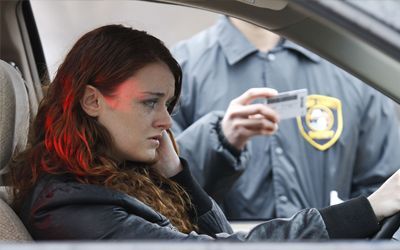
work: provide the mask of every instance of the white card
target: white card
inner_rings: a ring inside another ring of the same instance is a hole
[[[300,89],[296,90],[290,91],[280,93],[276,96],[265,99],[267,100],[264,102],[278,113],[281,120],[286,119],[293,118],[299,116],[304,116],[306,113],[306,106],[307,96],[308,92],[307,89]]]

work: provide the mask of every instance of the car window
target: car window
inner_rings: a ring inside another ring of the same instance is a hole
[[[394,29],[398,32],[400,32],[400,20],[397,15],[400,8],[400,2],[396,0],[386,0],[382,1],[370,0],[344,0],[347,2],[357,8],[367,13],[380,21],[388,26],[392,27]]]
[[[113,23],[117,23],[131,26],[137,29],[142,29],[159,38],[166,43],[167,46],[171,46],[180,40],[185,39],[213,24],[218,16],[217,14],[186,7],[165,4],[161,4],[138,1],[66,1],[34,0],[31,3],[50,73],[53,77],[56,68],[63,59],[62,58],[72,45],[81,35],[94,28],[103,25]],[[187,22],[190,16],[192,21],[189,26]]]
[[[58,66],[67,52],[78,37],[90,30],[101,25],[113,23],[119,23],[131,26],[135,28],[145,30],[164,41],[169,48],[182,39],[186,39],[198,32],[214,24],[219,15],[210,12],[184,7],[165,4],[152,3],[137,1],[69,1],[33,0],[31,3],[51,78],[54,76]],[[373,1],[368,1],[364,5],[364,1],[348,0],[348,2],[369,13],[377,8],[388,8],[377,4]],[[372,15],[399,30],[400,25],[399,21],[386,19],[386,15]],[[237,230],[249,230],[255,223],[242,222],[238,224]],[[392,4],[397,4],[394,0]],[[392,116],[397,114],[388,114]]]

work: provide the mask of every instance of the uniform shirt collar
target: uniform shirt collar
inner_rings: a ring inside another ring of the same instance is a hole
[[[218,40],[225,55],[228,61],[231,65],[239,61],[246,56],[252,53],[257,52],[257,48],[253,46],[241,32],[235,27],[234,27],[226,16],[221,16],[217,23],[217,27],[216,31],[217,31]]]
[[[227,16],[221,16],[217,23],[216,29],[218,37],[218,40],[225,55],[227,59],[229,64],[232,65],[236,63],[248,55],[254,53],[258,52],[257,48],[249,42],[245,36],[235,27],[232,25]],[[288,40],[284,39],[271,51],[278,51],[279,49],[286,48],[297,52],[309,59],[315,62],[319,62],[321,59],[320,57],[304,48]]]
[[[286,39],[284,39],[284,41],[281,46],[284,48],[290,49],[295,51],[299,53],[312,61],[316,62],[317,63],[321,61],[321,57],[302,47],[293,42]]]

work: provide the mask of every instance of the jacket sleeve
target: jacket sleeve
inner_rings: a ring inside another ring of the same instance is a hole
[[[208,195],[200,186],[191,174],[190,169],[186,161],[181,158],[181,162],[183,167],[183,171],[170,178],[184,188],[191,200],[192,210],[190,213],[190,215],[193,220],[198,226],[200,232],[210,235],[214,236],[217,234],[222,232],[231,233],[233,232],[230,225],[225,216],[218,206]]]
[[[182,42],[173,47],[171,51],[183,70],[182,89],[179,104],[173,116],[173,131],[177,137],[177,141],[180,149],[180,155],[188,161],[193,175],[203,188],[219,203],[223,195],[240,176],[248,161],[251,153],[246,150],[239,152],[234,152],[221,141],[221,137],[218,136],[217,126],[224,113],[223,111],[218,111],[212,112],[197,120],[195,116],[197,107],[195,105],[198,92],[196,89],[196,77],[192,74],[190,74],[197,57],[195,50],[189,50],[185,43]]]
[[[251,231],[248,235],[240,234],[234,234],[224,214],[215,202],[211,199],[208,196],[192,176],[185,160],[181,159],[183,170],[171,179],[180,184],[187,192],[191,198],[191,201],[196,211],[193,214],[198,216],[197,224],[199,228],[199,232],[212,236],[214,238],[225,238],[245,241],[250,240],[306,239],[323,239],[328,237],[328,232],[326,231],[325,224],[319,212],[315,209],[304,210],[299,212],[291,218],[287,219],[277,219],[265,222],[259,225]],[[367,207],[367,215],[372,215],[372,219],[376,219],[368,202],[365,198],[364,203],[356,202],[353,205],[348,202],[338,207],[341,210],[335,214],[336,219],[345,218],[353,211],[351,206],[361,208]],[[329,227],[340,230],[341,226],[335,224],[335,218],[331,218],[329,212],[325,217],[327,218]],[[361,220],[359,217],[351,221],[353,231],[357,231],[357,226]],[[335,212],[337,209],[326,210]],[[366,216],[368,221],[371,217]],[[335,237],[337,234],[331,234]]]
[[[361,119],[360,128],[359,133],[360,133],[357,151],[357,155],[353,175],[352,188],[351,197],[356,197],[360,195],[368,195],[375,191],[380,185],[400,167],[400,163],[397,158],[398,154],[398,148],[400,144],[399,129],[396,113],[392,102],[387,98],[369,87],[365,100],[365,110]]]
[[[250,152],[246,148],[236,156],[221,140],[218,129],[220,120],[223,114],[223,112],[213,111],[198,120],[177,136],[177,141],[179,145],[180,152],[180,156],[184,158],[188,161],[192,174],[209,195],[219,203],[223,198],[226,193],[243,172],[250,156]]]

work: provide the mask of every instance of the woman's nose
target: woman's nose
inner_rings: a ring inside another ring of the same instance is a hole
[[[167,109],[164,109],[160,114],[155,122],[155,127],[159,127],[163,129],[170,129],[172,125],[172,119]]]

